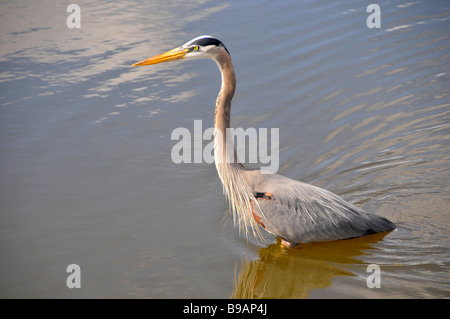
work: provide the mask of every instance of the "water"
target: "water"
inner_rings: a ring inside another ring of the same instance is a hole
[[[0,2],[0,187],[1,223],[0,296],[4,298],[199,298],[441,298],[450,296],[449,245],[450,73],[450,4],[446,1],[381,1],[381,29],[367,29],[366,6],[359,1],[253,1],[118,1],[114,2],[78,1],[81,9],[81,29],[68,29],[66,4],[43,1]],[[214,104],[221,80],[215,63],[205,60],[132,68],[130,64],[172,48],[200,34],[213,34],[225,43],[232,56],[239,81],[232,109],[233,127],[280,128],[280,174],[331,190],[366,210],[388,218],[399,226],[395,232],[338,242],[302,245],[294,249],[282,249],[275,238],[267,235],[265,244],[243,238],[234,226],[213,164],[173,164],[171,132],[177,127],[193,128],[193,120],[202,120],[204,129],[213,125]],[[81,289],[67,289],[67,265],[75,263],[81,267]],[[381,266],[381,288],[368,289],[366,282],[370,263]]]

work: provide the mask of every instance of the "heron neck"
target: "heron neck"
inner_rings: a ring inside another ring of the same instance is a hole
[[[230,127],[230,115],[231,101],[233,97],[235,91],[236,85],[236,79],[234,69],[229,55],[225,53],[220,54],[216,61],[218,65],[221,72],[222,79],[221,88],[216,101],[215,118],[215,128],[224,131]]]
[[[239,229],[243,230],[247,233],[251,232],[258,237],[261,236],[259,231],[258,226],[249,210],[252,200],[255,200],[252,184],[248,177],[247,170],[242,164],[238,162],[236,153],[234,147],[233,138],[230,129],[230,115],[231,103],[236,87],[236,81],[234,69],[229,54],[224,50],[215,60],[221,72],[222,78],[222,85],[216,101],[215,116],[214,159],[218,173],[221,180],[226,194],[229,200],[235,222],[239,222]]]
[[[237,164],[237,157],[234,150],[233,138],[230,134],[230,130],[226,130],[230,127],[230,115],[231,103],[236,87],[236,79],[234,69],[229,55],[224,51],[216,57],[216,62],[221,72],[222,80],[221,88],[216,101],[215,116],[215,158],[217,168],[219,164]]]

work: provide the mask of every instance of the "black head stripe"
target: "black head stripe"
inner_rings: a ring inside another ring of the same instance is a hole
[[[222,42],[215,38],[207,37],[203,37],[205,38],[201,38],[191,43],[191,45],[208,46],[210,45],[221,46],[230,54],[229,52]]]

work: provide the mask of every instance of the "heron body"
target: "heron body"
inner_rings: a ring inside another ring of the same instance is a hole
[[[200,36],[172,50],[134,64],[135,66],[148,65],[181,59],[206,58],[214,59],[220,70],[222,78],[221,88],[216,101],[215,112],[215,127],[214,154],[216,167],[232,210],[235,221],[245,233],[253,233],[257,238],[261,236],[260,227],[282,239],[282,243],[287,246],[293,246],[302,242],[318,242],[352,238],[374,233],[389,231],[395,229],[395,225],[387,219],[366,212],[347,202],[340,197],[324,189],[276,174],[263,174],[260,169],[249,169],[238,163],[231,136],[227,136],[230,126],[230,115],[231,103],[236,87],[235,73],[229,52],[220,40],[209,36]]]

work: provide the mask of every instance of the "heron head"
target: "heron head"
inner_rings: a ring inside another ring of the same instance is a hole
[[[176,48],[166,52],[147,59],[143,60],[132,65],[133,66],[139,66],[150,65],[165,62],[182,59],[210,58],[213,59],[223,50],[229,54],[229,52],[221,41],[211,36],[205,35],[195,38]]]

